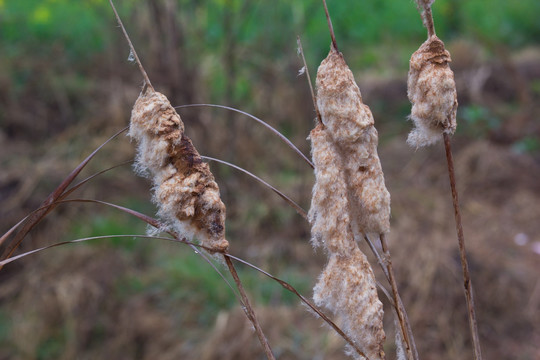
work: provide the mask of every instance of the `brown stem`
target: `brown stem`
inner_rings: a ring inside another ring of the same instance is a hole
[[[407,326],[405,323],[405,317],[404,312],[403,305],[400,298],[395,279],[391,259],[390,252],[387,245],[386,238],[385,234],[381,233],[380,238],[381,243],[384,254],[388,277],[391,285],[394,301],[395,307],[403,336],[405,342],[407,354],[408,359],[415,359],[413,355],[411,343]]]
[[[272,132],[277,136],[299,155],[311,168],[315,168],[314,167],[313,163],[286,137],[277,130],[261,119],[247,112],[231,107],[222,105],[212,104],[186,104],[188,105],[175,106],[175,109],[193,107],[198,107],[202,106],[207,107],[212,107],[224,109],[236,112],[244,115],[256,121],[260,124],[264,126]]]
[[[306,70],[306,75],[312,97],[312,99],[318,122],[319,125],[322,125],[322,118],[319,111],[317,104],[316,97],[313,87],[306,60],[305,58],[303,49],[301,41],[299,36],[297,36],[297,39],[298,49],[303,61],[305,72]]]
[[[475,360],[481,360],[482,358],[480,343],[478,332],[474,301],[472,286],[466,254],[465,244],[457,191],[456,186],[454,166],[450,141],[450,137],[447,133],[443,133],[450,182],[455,218],[458,241],[461,263],[463,272],[464,288],[468,311],[469,325],[471,333]]]
[[[326,2],[326,0],[323,0],[324,8],[326,16],[329,29],[332,43],[334,49],[339,52],[336,39],[335,36],[332,23],[328,10]]]
[[[398,305],[402,310],[404,321],[407,328],[408,333],[413,357],[414,360],[419,360],[419,357],[411,327],[409,319],[405,308],[401,298],[398,291],[394,294],[397,295]],[[372,241],[364,233],[364,239],[367,243],[371,250],[374,254],[389,283],[390,283],[390,279],[387,267],[383,264],[385,263],[379,254]],[[393,307],[397,309],[394,301],[392,299],[391,304]],[[388,258],[390,258],[390,254],[388,252]]]
[[[127,32],[117,11],[112,0],[108,0],[113,10],[116,17],[118,23],[121,28],[130,48],[130,50],[134,57],[145,82],[145,86],[144,91],[148,86],[153,92],[154,89],[146,72],[141,62],[133,45]]]
[[[309,222],[307,212],[302,208],[295,202],[290,198],[279,190],[268,183],[259,177],[243,168],[226,161],[206,156],[201,156],[201,158],[208,160],[217,162],[228,166],[238,170],[246,174],[255,179],[273,191],[279,196],[283,199],[292,207],[296,210],[299,215],[303,217],[307,221]]]
[[[243,304],[243,309],[246,315],[251,322],[254,327],[266,355],[269,360],[276,360],[273,354],[267,339],[262,330],[259,324],[252,307],[246,294],[241,281],[232,262],[230,258],[223,253],[223,258],[224,258],[231,274],[236,284],[242,298]]]
[[[428,38],[434,35],[435,35],[435,31],[433,18],[432,13],[431,6],[428,6],[424,5],[424,10],[422,14],[423,20],[428,32]]]
[[[338,333],[359,355],[363,357],[367,360],[369,359],[362,351],[354,341],[347,335],[326,315],[313,304],[305,297],[298,292],[292,285],[276,277],[262,269],[246,261],[227,253],[223,255],[229,258],[231,258],[250,267],[255,270],[274,280],[279,283],[282,287],[296,295],[301,301],[320,317]]]

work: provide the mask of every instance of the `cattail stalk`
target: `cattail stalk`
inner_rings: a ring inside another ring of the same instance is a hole
[[[409,136],[408,142],[412,145],[421,146],[430,144],[442,138],[444,142],[455,217],[457,236],[463,275],[464,289],[467,305],[467,310],[475,360],[481,360],[482,356],[475,309],[471,277],[469,271],[460,211],[450,139],[456,128],[457,95],[453,74],[449,67],[450,55],[448,51],[444,49],[444,44],[436,37],[431,8],[434,0],[417,0],[418,7],[423,9],[422,14],[423,22],[428,32],[428,39],[411,58],[408,85],[409,97],[413,105],[411,116],[417,128]]]
[[[458,195],[456,185],[455,174],[449,134],[443,134],[444,139],[448,170],[452,196],[458,241],[464,283],[463,283],[467,306],[470,330],[472,338],[474,357],[475,360],[481,360],[482,356],[475,308],[475,304],[471,279],[468,264],[465,246],[465,242],[463,230]]]
[[[225,237],[225,207],[220,198],[219,189],[209,168],[184,132],[184,125],[180,117],[164,95],[147,88],[138,98],[133,109],[129,135],[139,143],[135,167],[138,172],[150,178],[155,186],[153,199],[159,209],[158,213],[168,227],[189,239],[197,238],[210,253],[219,254],[224,258],[242,297],[243,309],[254,327],[268,359],[274,359],[270,346],[260,326],[240,280],[233,265],[226,256],[229,244]]]
[[[386,239],[386,234],[380,234],[380,239],[385,260],[387,271],[388,279],[391,285],[394,303],[395,308],[401,332],[404,342],[405,350],[408,359],[416,359],[415,354],[411,348],[411,344],[412,342],[409,335],[409,330],[406,325],[407,321],[406,320],[404,307],[399,295],[397,285],[394,274],[390,253]],[[395,332],[399,332],[397,328]]]

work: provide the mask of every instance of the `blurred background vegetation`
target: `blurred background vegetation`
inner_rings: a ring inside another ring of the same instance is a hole
[[[537,359],[540,355],[539,303],[540,177],[540,2],[536,0],[436,0],[433,10],[437,33],[451,51],[459,96],[458,131],[454,138],[458,176],[478,304],[480,329],[487,359]],[[261,352],[230,290],[205,262],[187,248],[155,240],[107,240],[55,249],[10,265],[0,272],[0,359],[178,359],[261,359]],[[111,135],[128,124],[130,111],[143,82],[135,65],[128,61],[129,51],[106,0],[0,0],[0,230],[4,232],[35,207],[84,157]],[[328,1],[339,46],[356,77],[366,104],[372,108],[380,138],[380,155],[393,201],[391,238],[398,276],[422,359],[470,358],[471,354],[443,149],[411,150],[405,145],[410,107],[405,93],[409,57],[427,37],[414,3],[409,0]],[[118,0],[116,4],[155,88],[168,96],[173,105],[215,103],[241,108],[271,123],[309,155],[308,135],[313,123],[314,113],[306,77],[297,75],[302,63],[297,55],[296,35],[301,37],[311,76],[330,48],[328,32],[321,1],[159,0]],[[272,193],[235,170],[212,163],[228,212],[227,233],[234,253],[289,281],[308,297],[325,257],[310,250],[308,225]],[[179,110],[188,132],[201,154],[233,162],[259,175],[308,208],[313,177],[311,170],[285,145],[244,116],[222,110],[198,107]],[[240,269],[279,359],[342,359],[342,343],[277,285],[247,269]],[[126,215],[95,206],[69,204],[60,207],[23,242],[22,251],[67,239],[96,235],[145,233],[145,226]],[[94,179],[76,197],[103,199],[153,215],[148,183],[123,166]],[[133,158],[133,146],[124,136],[106,147],[84,172],[90,174]],[[388,315],[388,351],[393,353],[392,318]]]

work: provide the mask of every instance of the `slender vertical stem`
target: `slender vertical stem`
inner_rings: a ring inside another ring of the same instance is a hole
[[[323,3],[326,16],[329,29],[332,43],[333,46],[336,51],[340,51],[338,49],[337,43],[334,32],[332,23],[328,10],[326,2],[326,0],[323,0]]]
[[[422,15],[423,17],[425,27],[426,26],[428,33],[428,38],[434,35],[435,35],[435,31],[433,18],[432,13],[431,6],[424,5],[424,10]]]
[[[403,306],[399,295],[392,265],[390,253],[386,240],[385,234],[381,233],[380,238],[381,243],[384,254],[385,260],[389,281],[391,285],[394,302],[404,341],[405,341],[407,355],[408,359],[414,359],[411,343],[407,326],[405,323],[405,318]]]
[[[480,343],[478,332],[474,301],[473,292],[466,254],[465,243],[460,212],[457,189],[456,188],[454,165],[450,141],[450,137],[447,133],[443,133],[450,183],[453,203],[458,241],[461,262],[463,273],[465,295],[467,303],[469,323],[472,338],[474,354],[474,359],[478,360],[482,359]]]
[[[311,80],[307,63],[305,58],[303,49],[301,41],[299,36],[297,36],[297,38],[298,50],[302,58],[306,75],[308,82],[316,114],[318,120],[318,124],[322,124],[322,118],[319,111],[316,99],[316,97]]]
[[[108,0],[113,10],[116,17],[118,23],[121,28],[130,48],[130,50],[134,57],[145,82],[145,88],[148,87],[154,92],[154,89],[146,72],[140,60],[134,47],[126,30],[118,13],[112,0]]]
[[[270,360],[275,360],[275,358],[270,347],[269,343],[260,326],[254,312],[246,293],[243,287],[242,283],[230,258],[223,253],[223,258],[224,258],[231,274],[236,284],[241,296],[243,304],[243,309],[246,315],[251,322],[255,329],[257,335],[262,345],[267,358]]]
[[[409,319],[405,308],[399,293],[396,288],[395,295],[398,301],[398,305],[402,310],[403,317],[407,330],[409,336],[412,354],[414,360],[419,360],[419,357],[417,349]],[[389,274],[388,269],[385,265],[384,261],[379,254],[372,241],[364,233],[364,239],[367,243],[371,250],[374,254],[389,283],[391,283]],[[390,259],[390,254],[388,250],[388,254],[384,254],[386,258]],[[395,308],[397,313],[396,303],[392,300],[392,304]]]

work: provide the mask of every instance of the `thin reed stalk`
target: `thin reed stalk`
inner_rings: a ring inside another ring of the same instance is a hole
[[[303,63],[303,68],[305,69],[306,77],[307,79],[315,110],[317,119],[317,124],[321,124],[322,126],[322,120],[317,104],[316,96],[314,90],[309,71],[309,68],[306,61],[305,57],[301,40],[299,36],[297,36],[297,39],[298,51],[301,56]]]
[[[400,298],[394,274],[390,252],[389,248],[387,243],[385,234],[381,233],[380,235],[380,240],[382,247],[384,255],[384,260],[387,270],[388,279],[391,286],[395,309],[397,314],[399,323],[405,344],[406,348],[407,356],[410,359],[416,359],[413,354],[411,343],[409,336],[409,332],[407,328],[403,305]]]
[[[325,13],[330,34],[332,43],[333,46],[336,51],[339,51],[337,44],[333,27],[331,19],[326,2],[326,0],[323,0],[323,2]]]
[[[204,159],[217,162],[231,167],[240,171],[244,173],[253,178],[274,192],[289,204],[292,208],[296,210],[296,212],[306,220],[308,220],[307,212],[299,205],[293,200],[282,192],[259,177],[243,168],[240,167],[229,162],[211,157],[205,156],[200,156]]]
[[[60,184],[41,204],[39,209],[33,212],[28,218],[21,222],[22,226],[15,234],[0,256],[0,260],[4,260],[10,258],[26,236],[35,226],[55,208],[55,203],[64,193],[68,187],[96,154],[107,144],[126,130],[126,127],[112,136],[97,148],[74,169]],[[0,245],[2,245],[18,227],[13,227],[0,238]],[[2,269],[2,265],[0,265],[0,270]]]
[[[276,129],[261,119],[247,112],[231,107],[223,105],[213,104],[187,104],[185,105],[175,106],[174,108],[176,109],[194,107],[212,107],[224,109],[236,112],[245,115],[254,120],[260,124],[264,126],[277,136],[299,155],[311,168],[314,168],[313,164],[295,145],[287,138]]]
[[[255,328],[256,333],[263,347],[266,357],[271,360],[276,360],[273,354],[267,339],[262,330],[247,296],[241,281],[231,260],[228,256],[223,255],[226,262],[228,268],[236,284],[242,298],[243,306],[242,308],[249,320],[251,321]]]
[[[463,275],[463,283],[467,306],[470,330],[472,338],[474,357],[475,360],[481,360],[482,356],[476,315],[474,298],[472,285],[467,258],[465,246],[465,242],[462,224],[460,209],[455,177],[454,165],[449,134],[443,133],[446,157],[453,204],[460,257]]]
[[[136,51],[126,30],[120,17],[112,0],[109,0],[109,2],[115,15],[117,21],[129,46],[131,52],[137,64],[145,82],[145,91],[147,86],[149,88],[153,91],[154,89],[144,67],[143,67],[142,63],[139,58]]]
[[[355,350],[357,354],[366,358],[367,360],[367,356],[364,353],[358,346],[354,340],[353,340],[338,326],[326,315],[305,297],[301,294],[290,284],[278,278],[264,270],[246,261],[227,253],[226,256],[250,267],[255,270],[272,279],[279,283],[282,287],[296,295],[301,301],[320,317],[331,327],[335,330],[337,334],[341,336],[347,343],[350,346]]]
[[[414,337],[408,316],[400,295],[396,285],[396,290],[391,297],[387,293],[387,297],[391,300],[391,305],[394,306],[397,316],[397,311],[398,307],[401,308],[405,325],[407,330],[411,348],[413,359],[418,360],[419,357]],[[364,239],[375,256],[385,276],[389,283],[391,283],[388,267],[385,264],[385,262],[368,236],[364,234]],[[385,254],[385,257],[389,260],[391,265],[391,257],[388,249],[388,254]],[[394,294],[397,299],[397,303],[393,300]],[[387,291],[381,286],[378,287],[385,290],[382,291]]]

